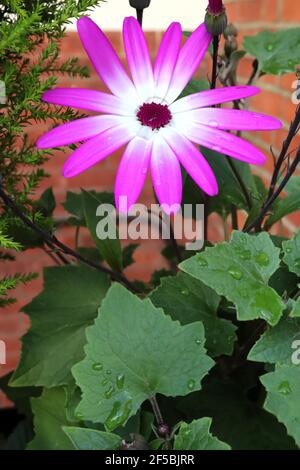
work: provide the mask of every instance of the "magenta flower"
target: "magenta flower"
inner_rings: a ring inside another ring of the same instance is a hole
[[[123,32],[125,49],[132,80],[128,76],[113,48],[101,30],[86,16],[77,22],[80,38],[95,69],[112,94],[87,89],[69,88],[58,88],[45,93],[42,98],[48,102],[103,114],[84,118],[55,127],[39,139],[37,145],[39,149],[63,146],[78,142],[86,141],[72,153],[64,165],[62,174],[67,178],[76,176],[105,158],[123,146],[127,146],[118,169],[115,185],[116,206],[120,209],[120,197],[127,198],[127,206],[121,210],[127,210],[138,200],[150,165],[154,189],[160,204],[171,207],[166,212],[175,212],[174,206],[181,203],[182,193],[181,164],[204,192],[211,196],[216,195],[218,191],[217,181],[212,170],[202,154],[194,144],[204,146],[248,163],[262,165],[265,161],[265,156],[251,144],[223,130],[269,130],[281,128],[281,124],[277,119],[248,111],[216,108],[210,106],[255,95],[260,90],[252,86],[238,86],[206,91],[177,99],[197,69],[211,41],[211,37],[203,24],[199,26],[181,48],[182,31],[179,23],[172,23],[164,35],[153,69],[144,35],[138,22],[133,17],[125,18]]]

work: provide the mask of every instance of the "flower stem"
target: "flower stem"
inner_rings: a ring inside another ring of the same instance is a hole
[[[136,293],[140,292],[136,288],[123,274],[115,272],[83,256],[78,252],[72,249],[61,242],[53,235],[46,232],[37,225],[23,212],[9,195],[0,187],[0,197],[8,208],[22,220],[24,224],[40,235],[48,247],[55,250],[57,256],[66,264],[68,264],[68,260],[64,257],[63,253],[77,259],[83,263],[100,271],[103,272],[109,276],[114,280],[120,282],[130,289],[132,292]]]
[[[220,36],[217,35],[213,36],[213,63],[212,72],[211,85],[211,89],[215,89],[216,88],[216,84],[218,67],[218,59],[219,41],[219,37]]]
[[[291,124],[286,140],[283,143],[282,148],[274,169],[268,194],[266,201],[264,202],[258,215],[248,226],[244,227],[244,232],[249,232],[253,229],[260,230],[263,219],[270,209],[275,201],[279,196],[291,177],[294,173],[300,161],[300,147],[298,147],[295,159],[294,160],[288,169],[285,176],[275,192],[275,188],[282,170],[282,167],[288,155],[288,151],[293,139],[296,135],[299,129],[300,121],[300,106],[298,106],[295,117]]]
[[[143,9],[136,9],[136,11],[137,19],[141,27],[142,27],[143,21]]]

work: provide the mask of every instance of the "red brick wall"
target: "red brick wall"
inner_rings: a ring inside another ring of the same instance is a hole
[[[237,25],[240,32],[239,40],[241,41],[244,35],[253,34],[262,29],[295,26],[300,14],[296,6],[297,2],[290,0],[238,0],[227,2],[228,6],[229,19]],[[264,177],[269,178],[272,165],[269,149],[270,143],[277,152],[295,110],[290,98],[292,92],[291,85],[295,78],[293,74],[282,77],[267,77],[259,80],[259,85],[264,93],[258,98],[254,98],[251,104],[251,109],[268,113],[282,118],[284,125],[283,131],[279,133],[262,133],[249,136],[253,141],[268,152],[269,157],[268,164],[262,171]],[[121,152],[118,152],[82,175],[68,180],[64,179],[61,175],[61,168],[66,155],[58,152],[46,165],[46,170],[50,173],[51,177],[43,183],[41,191],[50,185],[52,186],[59,205],[54,215],[60,218],[66,215],[60,203],[64,200],[67,190],[77,191],[81,187],[100,191],[113,189],[115,174]],[[18,303],[0,312],[0,339],[4,339],[7,344],[7,366],[0,366],[0,376],[15,368],[19,358],[20,337],[28,327],[28,320],[25,315],[18,313],[23,306],[42,289],[42,275],[38,279],[26,286],[19,287],[16,292]],[[146,241],[136,253],[135,258],[137,262],[127,270],[128,277],[132,279],[136,278],[147,280],[151,272],[164,266],[164,260],[159,254],[160,242]],[[51,265],[53,261],[41,250],[29,250],[19,255],[16,263],[1,264],[6,274],[16,272],[36,271],[41,274],[43,266]],[[62,59],[74,54],[79,57],[82,64],[89,64],[76,33],[71,33],[62,42]],[[77,79],[63,77],[59,78],[59,86],[79,86],[105,90],[97,76],[93,72],[91,78],[83,82]],[[121,37],[120,33],[109,33],[109,37],[120,56],[124,57]],[[161,37],[161,33],[147,33],[148,39],[152,55],[156,52]],[[70,245],[74,243],[74,236],[73,229],[58,230],[57,236]],[[239,68],[239,80],[245,84],[251,69],[251,60],[247,59],[246,64]],[[215,217],[210,226],[210,239],[218,239],[222,231]],[[148,203],[153,200],[151,183],[148,178],[141,200]],[[30,130],[31,138],[35,139],[47,130],[47,126],[38,126]],[[207,62],[202,65],[200,72],[206,77],[209,69]],[[0,394],[0,407],[9,403]],[[290,223],[292,229],[299,221],[294,216]],[[86,241],[87,235],[83,234],[82,242]]]

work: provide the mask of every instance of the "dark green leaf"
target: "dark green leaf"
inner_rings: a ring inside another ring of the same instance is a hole
[[[71,380],[70,368],[83,357],[83,346],[85,342],[85,329],[96,317],[98,308],[109,286],[109,282],[106,276],[102,273],[85,266],[48,267],[44,271],[44,291],[23,309],[29,316],[31,321],[31,329],[23,338],[21,362],[12,378],[11,385],[21,387],[30,385],[52,387],[67,383]]]
[[[162,279],[161,284],[150,296],[151,301],[155,306],[163,308],[165,312],[171,316],[173,320],[178,320],[183,325],[198,321],[202,321],[205,329],[206,345],[209,354],[213,357],[225,354],[232,354],[234,343],[236,339],[235,330],[235,326],[229,321],[224,319],[218,318],[217,312],[220,301],[220,297],[215,292],[200,281],[193,278],[183,273],[179,273],[176,277],[168,277]]]

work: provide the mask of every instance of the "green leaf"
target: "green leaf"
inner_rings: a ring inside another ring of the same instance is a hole
[[[139,244],[131,244],[124,247],[122,255],[123,259],[123,267],[124,269],[129,266],[135,262],[133,258],[133,256],[136,250],[139,246]]]
[[[213,357],[225,354],[232,355],[234,344],[236,337],[235,333],[236,327],[229,321],[224,319],[218,318],[217,314],[220,298],[215,292],[200,281],[193,278],[183,273],[179,273],[176,277],[169,277],[161,279],[161,284],[150,296],[151,301],[155,306],[160,307],[175,320],[177,320],[183,325],[189,324],[198,321],[202,321],[205,329],[205,333],[206,341],[205,345],[209,354]]]
[[[276,367],[275,371],[262,376],[260,379],[267,391],[267,397],[264,406],[265,409],[276,416],[279,421],[285,425],[289,435],[293,437],[298,446],[300,446],[300,403],[299,399],[300,395],[300,370],[299,366],[293,365],[288,365],[284,364]]]
[[[74,450],[73,446],[63,431],[62,427],[68,424],[66,419],[65,408],[65,394],[63,388],[54,388],[49,390],[45,389],[41,397],[32,399],[32,407],[34,414],[34,425],[35,437],[29,444],[27,448],[29,450]]]
[[[75,378],[83,393],[82,400],[77,410],[86,420],[105,423],[107,429],[111,431],[126,422],[130,416],[135,414],[143,402],[158,393],[168,396],[184,395],[201,388],[201,380],[212,366],[214,362],[205,354],[204,343],[204,326],[199,322],[184,326],[174,321],[160,309],[155,308],[149,299],[141,300],[118,284],[114,284],[106,296],[94,325],[86,329],[87,343],[85,348],[86,358],[72,369]]]
[[[220,295],[224,295],[226,299],[231,301],[237,306],[237,318],[242,321],[262,318],[272,325],[277,324],[282,314],[284,304],[280,297],[268,284],[269,277],[278,269],[280,261],[279,256],[280,250],[274,246],[268,234],[264,233],[254,236],[235,231],[231,241],[216,245],[179,264],[182,270],[200,280],[213,289]]]
[[[37,203],[37,207],[43,209],[44,209],[45,212],[47,216],[53,215],[52,214],[56,206],[56,203],[52,188],[52,187],[45,189]]]
[[[122,251],[120,241],[117,235],[117,231],[116,224],[112,216],[108,213],[100,218],[97,214],[97,209],[99,205],[106,203],[101,196],[101,194],[95,194],[85,191],[82,192],[84,213],[87,226],[102,257],[107,261],[111,268],[117,271],[122,271]],[[114,233],[117,238],[112,238],[100,239],[97,235],[97,226],[100,220],[105,219],[114,226]]]
[[[98,308],[109,286],[109,281],[104,274],[86,266],[67,266],[61,267],[52,267],[44,269],[44,291],[22,310],[29,315],[31,322],[31,329],[23,338],[21,361],[12,378],[11,385],[19,387],[32,385],[50,387],[68,383],[72,379],[69,368],[83,357],[83,346],[85,342],[85,329],[96,317]]]
[[[207,90],[210,88],[209,83],[207,80],[202,78],[198,80],[192,79],[185,88],[180,96],[181,97],[188,96],[188,95],[196,93]]]
[[[62,205],[66,211],[75,216],[71,219],[77,219],[77,223],[80,227],[85,225],[85,221],[84,212],[82,205],[82,194],[80,193],[68,192],[67,191],[66,200]]]
[[[264,226],[265,230],[269,230],[272,225],[279,221],[284,217],[295,212],[300,210],[300,176],[293,176],[290,180],[286,186],[285,190],[288,194],[284,197],[276,200],[276,202],[272,208],[272,214],[268,218]]]
[[[100,431],[92,429],[83,428],[77,427],[63,427],[63,430],[69,438],[74,446],[76,450],[115,450],[119,448],[121,443],[121,437],[115,434]]]
[[[294,302],[290,315],[290,317],[294,318],[296,317],[300,317],[300,298],[299,296],[295,302]]]
[[[197,418],[206,417],[208,414],[212,419],[212,424],[211,429],[213,434],[223,441],[227,443],[235,450],[280,450],[295,449],[295,443],[286,433],[285,427],[277,421],[273,415],[267,412],[254,402],[248,398],[248,395],[240,382],[235,382],[227,376],[225,380],[217,378],[212,373],[204,379],[201,391],[192,394],[182,399],[179,408],[187,421],[191,417]]]
[[[300,319],[293,319],[285,316],[276,326],[267,330],[256,343],[251,350],[248,356],[248,359],[253,361],[270,363],[274,364],[276,363],[290,365],[292,365],[293,343],[296,339],[300,340]]]
[[[186,423],[182,423],[178,433],[175,437],[174,446],[174,450],[230,450],[231,448],[229,445],[219,440],[210,433],[210,429],[212,422],[212,418],[200,418],[202,419],[195,420],[188,424]]]
[[[296,273],[299,277],[300,275],[300,231],[298,231],[293,238],[282,243],[283,250],[284,254],[283,260],[286,264],[291,272]]]
[[[296,66],[299,65],[300,49],[300,28],[290,28],[290,29],[274,31],[275,32],[264,31],[252,36],[245,37],[243,43],[244,49],[259,61],[259,68],[261,72],[276,75],[287,73],[295,72]]]

